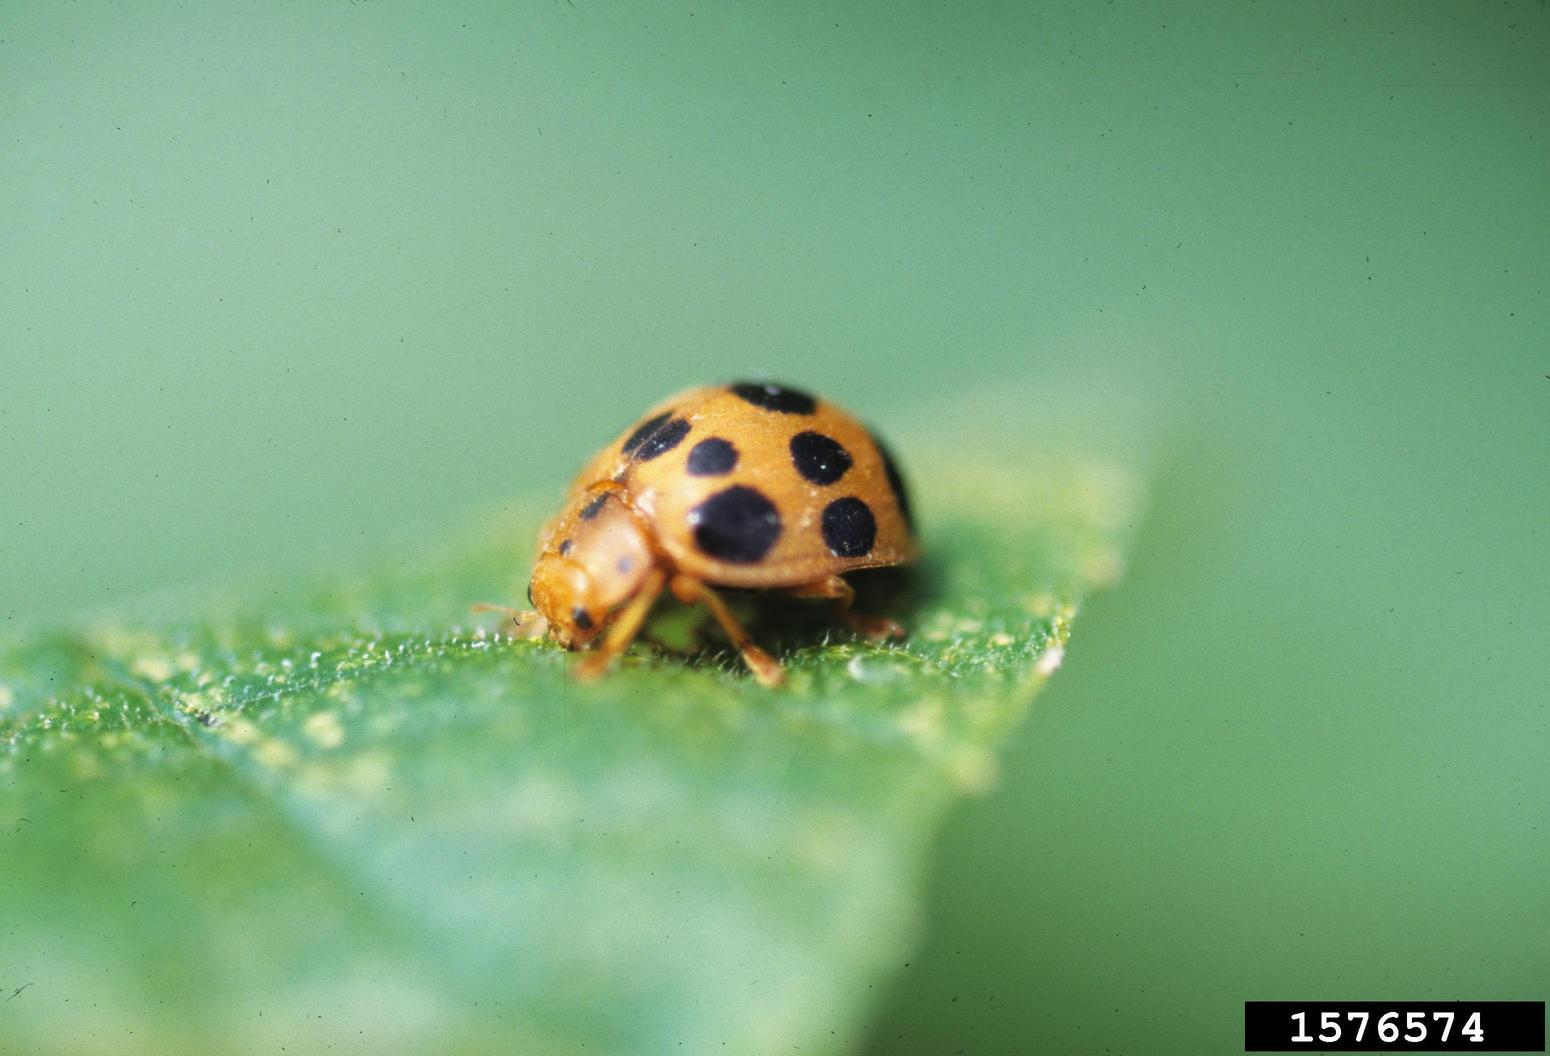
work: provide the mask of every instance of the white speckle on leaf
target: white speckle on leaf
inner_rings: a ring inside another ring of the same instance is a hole
[[[238,744],[249,744],[259,737],[259,730],[249,720],[238,718],[224,725],[223,732],[226,739]]]
[[[262,765],[272,768],[285,768],[296,762],[296,752],[288,743],[271,738],[265,738],[254,748],[253,756]]]
[[[356,758],[342,775],[344,786],[358,796],[379,796],[387,789],[392,773],[392,767],[389,755],[382,751],[373,751]]]
[[[131,671],[135,674],[155,682],[164,682],[172,676],[174,669],[170,660],[164,656],[152,655],[146,655],[136,658],[131,666]]]
[[[1035,666],[1035,673],[1042,677],[1047,677],[1055,672],[1061,665],[1064,655],[1064,648],[1059,645],[1051,645],[1039,658]]]
[[[936,701],[926,701],[913,707],[899,718],[899,727],[917,743],[923,746],[928,746],[940,742],[946,735],[945,718],[941,704]]]
[[[99,779],[104,776],[106,771],[98,754],[88,750],[82,750],[71,753],[71,770],[74,777],[82,781]]]
[[[1042,593],[1033,596],[1027,602],[1028,611],[1033,615],[1042,619],[1047,619],[1054,616],[1058,607],[1059,603],[1054,596],[1046,593]]]
[[[846,663],[846,671],[853,679],[864,684],[875,685],[896,682],[916,676],[916,665],[907,653],[891,650],[857,654]]]
[[[327,711],[314,713],[307,718],[303,725],[303,732],[314,744],[323,749],[333,749],[343,743],[346,736],[335,712]]]

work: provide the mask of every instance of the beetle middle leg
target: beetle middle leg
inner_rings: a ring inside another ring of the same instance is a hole
[[[831,599],[836,602],[837,614],[852,630],[875,643],[894,637],[903,637],[906,633],[903,626],[890,618],[861,614],[854,611],[855,590],[842,576],[835,574],[815,581],[790,588],[788,592],[791,596],[802,599]]]
[[[689,576],[680,574],[673,577],[671,587],[674,594],[684,604],[702,603],[711,612],[758,681],[768,687],[778,686],[783,681],[784,673],[779,661],[755,644],[718,595],[701,581]]]

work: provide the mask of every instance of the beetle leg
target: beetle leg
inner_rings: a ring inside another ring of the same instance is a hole
[[[783,680],[784,673],[779,661],[755,644],[718,595],[701,581],[685,575],[676,575],[671,582],[672,592],[685,604],[701,603],[711,612],[758,681],[768,687],[779,686]]]
[[[833,599],[836,603],[837,614],[853,631],[875,642],[879,642],[891,637],[903,637],[905,633],[903,626],[890,618],[858,614],[853,609],[855,590],[842,576],[835,574],[820,580],[790,588],[789,592],[793,597],[806,599],[817,598]]]
[[[645,619],[664,586],[665,575],[660,568],[651,568],[634,596],[613,621],[596,650],[582,659],[575,669],[576,677],[584,681],[593,680],[602,674],[617,655],[627,648],[637,635]]]
[[[524,611],[501,605],[483,602],[474,604],[471,608],[474,613],[497,612],[505,614],[510,619],[511,627],[508,633],[515,638],[540,638],[548,632],[548,621],[540,614],[533,611]]]

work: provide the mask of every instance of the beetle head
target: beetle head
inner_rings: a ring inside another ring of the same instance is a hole
[[[615,609],[635,594],[655,560],[644,530],[616,492],[602,491],[581,495],[552,526],[534,569],[528,596],[548,622],[550,635],[571,649],[585,648],[601,631]]]

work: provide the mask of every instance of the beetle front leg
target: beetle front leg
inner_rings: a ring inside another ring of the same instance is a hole
[[[480,602],[470,607],[474,613],[497,612],[505,614],[511,623],[507,632],[512,638],[534,639],[543,637],[548,631],[549,627],[547,619],[536,611],[525,611],[502,605]]]
[[[597,649],[582,660],[575,669],[576,677],[583,681],[592,681],[602,674],[616,657],[634,640],[661,591],[666,577],[662,570],[654,568],[650,571],[633,598],[618,614]]]

